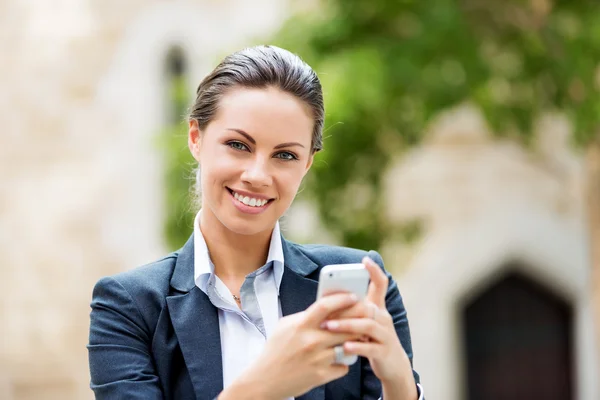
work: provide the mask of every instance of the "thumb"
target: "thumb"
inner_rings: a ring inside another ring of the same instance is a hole
[[[367,299],[380,308],[385,308],[385,298],[389,283],[388,278],[384,273],[379,265],[374,262],[370,257],[364,257],[363,262],[370,275],[371,282],[370,282],[368,290]]]

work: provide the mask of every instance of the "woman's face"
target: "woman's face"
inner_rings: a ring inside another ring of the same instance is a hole
[[[216,115],[201,133],[196,122],[191,120],[189,130],[189,148],[200,165],[203,212],[203,218],[216,219],[232,232],[248,235],[271,230],[293,201],[302,180],[312,164],[311,140],[314,122],[307,105],[292,95],[275,88],[254,89],[250,88],[234,88],[221,98]]]

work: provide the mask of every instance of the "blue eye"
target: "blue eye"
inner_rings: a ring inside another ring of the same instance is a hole
[[[282,152],[277,154],[276,153],[276,157],[281,159],[284,160],[289,161],[294,160],[298,160],[298,157],[294,154],[290,152]]]
[[[247,150],[248,150],[248,147],[244,144],[242,142],[236,141],[231,141],[227,143],[226,144],[226,145],[236,150],[242,151]]]

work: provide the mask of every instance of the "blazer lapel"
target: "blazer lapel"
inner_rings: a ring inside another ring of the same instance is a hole
[[[295,244],[288,242],[282,237],[282,243],[285,265],[280,287],[280,299],[283,316],[292,314],[306,310],[316,299],[318,281],[305,277],[318,268],[316,264],[302,253]]]
[[[173,326],[198,399],[215,398],[223,389],[222,359],[218,313],[206,295],[194,283],[194,236],[192,235],[179,253],[170,286],[175,290],[174,295],[166,297]],[[295,244],[288,242],[282,237],[282,244],[285,264],[280,289],[280,299],[283,316],[306,310],[316,299],[318,282],[307,277],[319,267],[302,253]],[[325,396],[325,386],[319,386],[296,398],[296,400],[323,400]]]
[[[306,310],[316,299],[318,285],[318,281],[307,278],[306,276],[315,271],[318,267],[314,262],[307,257],[293,243],[287,242],[282,236],[282,242],[285,266],[280,287],[280,300],[283,316],[289,315]],[[295,398],[297,400],[323,400],[325,397],[325,385],[314,388],[305,394]]]
[[[194,282],[194,256],[193,235],[180,251],[171,281],[171,285],[177,292],[167,298],[167,302],[172,324],[180,346],[196,395],[197,399],[215,398],[223,389],[222,359],[218,313],[206,294],[197,287]]]

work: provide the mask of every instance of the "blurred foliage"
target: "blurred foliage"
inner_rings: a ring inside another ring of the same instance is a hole
[[[381,197],[382,176],[392,157],[420,141],[429,120],[441,111],[464,102],[475,103],[483,112],[497,135],[513,137],[527,145],[531,139],[533,121],[544,111],[560,110],[570,116],[575,128],[574,142],[585,146],[598,131],[600,123],[600,4],[595,0],[373,0],[320,0],[318,8],[291,17],[276,35],[273,43],[299,54],[318,72],[324,87],[327,117],[325,150],[318,154],[303,194],[315,199],[323,222],[346,246],[378,249],[383,239],[392,236],[407,242],[414,241],[423,231],[418,221],[408,221],[405,226],[393,226],[386,220]],[[171,124],[161,135],[166,156],[166,241],[171,248],[179,248],[191,234],[194,214],[188,189],[194,178],[189,176],[195,163],[187,148],[186,127],[181,121],[190,100],[186,90],[185,65],[176,51],[172,57],[169,93]]]
[[[173,250],[182,247],[193,231],[194,208],[191,202],[190,190],[195,178],[190,174],[196,163],[187,147],[187,124],[182,121],[189,104],[189,99],[184,71],[175,68],[169,75],[167,80],[169,116],[171,123],[159,135],[160,146],[165,155],[164,161],[165,165],[165,214],[164,235],[168,248]]]
[[[324,87],[327,117],[325,150],[318,155],[307,183],[307,193],[315,199],[326,226],[348,246],[363,248],[378,248],[383,238],[398,231],[385,218],[381,198],[382,175],[392,156],[421,140],[427,121],[446,108],[468,101],[480,107],[497,135],[509,136],[528,144],[531,138],[533,121],[544,111],[559,110],[570,116],[575,128],[574,142],[585,146],[598,131],[600,123],[600,6],[598,0],[386,0],[321,0],[318,9],[293,16],[285,23],[273,43],[299,54],[317,71]],[[412,241],[421,228],[412,221],[401,235]]]

